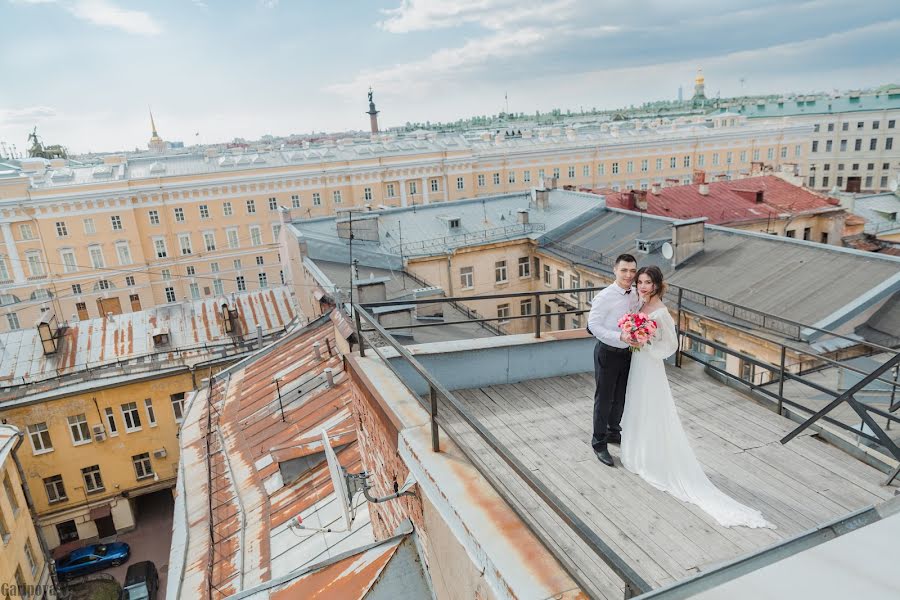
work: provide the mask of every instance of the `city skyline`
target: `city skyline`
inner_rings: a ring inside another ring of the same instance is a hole
[[[0,92],[0,138],[24,154],[27,134],[36,125],[45,143],[62,144],[74,153],[144,149],[151,133],[147,106],[152,106],[160,136],[187,145],[322,131],[367,130],[365,91],[374,86],[382,129],[411,122],[446,121],[502,111],[508,94],[510,112],[606,109],[676,98],[679,85],[689,91],[698,65],[704,68],[708,96],[826,91],[876,86],[900,81],[900,19],[882,20],[890,7],[886,1],[857,6],[838,1],[782,3],[765,2],[750,9],[698,0],[674,8],[664,3],[607,3],[600,11],[592,3],[564,0],[547,3],[493,0],[476,3],[403,0],[370,5],[361,1],[333,6],[298,6],[273,0],[211,3],[168,0],[148,6],[116,0],[0,0],[6,24],[1,62],[12,85]]]

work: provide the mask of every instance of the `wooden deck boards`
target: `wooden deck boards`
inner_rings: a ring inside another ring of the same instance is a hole
[[[590,447],[593,381],[589,373],[453,392],[469,411],[601,538],[653,587],[665,585],[797,534],[848,513],[893,497],[894,490],[880,486],[884,474],[805,433],[783,447],[778,440],[796,425],[753,402],[745,396],[694,370],[668,368],[671,385],[686,432],[710,479],[725,492],[762,511],[778,529],[723,528],[698,507],[682,503],[620,467],[617,446],[610,446],[618,467],[612,470],[598,462]],[[622,598],[622,583],[492,450],[446,406],[440,406],[441,424],[458,435],[470,454],[519,505],[535,512],[530,524],[567,553],[569,564],[593,582],[591,592],[601,597]]]

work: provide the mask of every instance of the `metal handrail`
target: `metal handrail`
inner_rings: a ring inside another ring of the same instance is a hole
[[[418,374],[428,383],[430,406],[425,408],[431,413],[432,451],[440,452],[438,428],[438,394],[453,410],[522,480],[533,491],[552,509],[595,554],[620,577],[625,584],[628,597],[650,591],[651,586],[624,560],[522,463],[477,419],[466,410],[456,397],[431,375],[409,351],[388,333],[366,309],[355,303],[354,308],[360,356],[365,358],[366,344],[361,333],[363,320]],[[562,551],[556,551],[552,542],[544,531],[529,524],[528,515],[513,502],[502,486],[494,484],[491,475],[479,468],[477,459],[466,448],[466,444],[459,440],[449,427],[444,427],[444,433],[457,445],[470,461],[517,513],[531,530],[545,545],[587,594],[591,587],[581,572],[567,566],[570,558]],[[398,371],[376,346],[370,347],[407,387],[415,397],[420,398]]]

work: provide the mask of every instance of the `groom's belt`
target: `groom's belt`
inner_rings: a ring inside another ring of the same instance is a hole
[[[601,347],[606,351],[615,353],[630,354],[629,348],[621,348],[609,345],[601,341],[598,341]]]

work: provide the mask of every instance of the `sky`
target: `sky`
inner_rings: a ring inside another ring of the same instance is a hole
[[[190,144],[326,131],[367,130],[367,89],[373,86],[382,127],[420,121],[448,121],[505,110],[520,112],[617,107],[675,98],[681,85],[689,98],[698,66],[706,76],[707,96],[845,90],[900,82],[900,19],[895,0],[846,1],[738,0],[292,0],[0,0],[0,140],[25,151],[28,133],[36,125],[44,143],[60,143],[75,152],[145,149],[150,135],[148,108],[152,108],[160,136]]]

